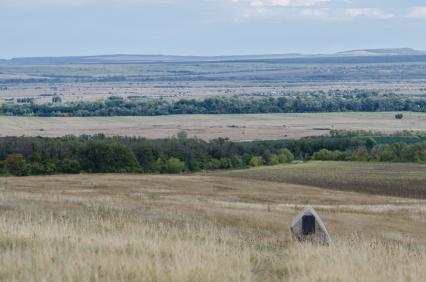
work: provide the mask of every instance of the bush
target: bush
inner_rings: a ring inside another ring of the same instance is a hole
[[[161,171],[164,173],[172,173],[176,174],[177,173],[182,173],[185,169],[185,163],[180,160],[176,158],[170,158],[164,162]]]
[[[237,156],[236,157],[235,155],[231,157],[231,161],[233,169],[234,168],[241,168],[245,167],[245,165],[243,159],[241,157]]]
[[[352,154],[350,158],[350,160],[355,161],[368,161],[370,160],[370,156],[366,147],[358,147],[360,148],[356,148],[356,149]]]
[[[264,164],[264,161],[262,157],[258,156],[253,156],[250,160],[250,165],[254,167],[261,166]]]
[[[287,149],[283,149],[278,156],[280,164],[281,163],[292,163],[290,162],[294,161],[294,157],[293,153],[289,150]]]
[[[416,153],[416,161],[421,163],[425,163],[426,161],[426,149],[424,149]]]
[[[7,157],[4,163],[5,169],[11,174],[17,176],[23,176],[28,175],[29,171],[29,168],[24,158],[21,154],[12,154]]]
[[[43,163],[36,162],[28,164],[28,173],[31,175],[46,175],[55,173],[57,171],[55,165],[51,163]]]
[[[276,165],[280,163],[280,159],[278,155],[272,155],[270,164],[272,165]]]
[[[399,113],[395,115],[395,119],[400,119],[398,120],[403,119],[403,117],[404,117],[402,113]]]
[[[221,161],[217,159],[211,159],[210,161],[205,164],[205,169],[209,170],[213,170],[218,169],[221,167]]]
[[[79,162],[75,160],[72,160],[67,159],[63,160],[57,164],[57,168],[58,172],[62,173],[77,174],[81,171],[81,167]]]
[[[7,173],[6,172],[4,166],[4,161],[0,161],[0,175],[3,174]]]
[[[315,160],[324,160],[322,161],[336,160],[336,158],[335,153],[326,149],[322,149],[319,151],[314,153],[313,158]]]

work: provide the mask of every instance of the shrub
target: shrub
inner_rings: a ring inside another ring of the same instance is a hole
[[[185,163],[180,160],[176,158],[170,158],[163,163],[162,170],[163,173],[182,173],[185,169]]]
[[[370,158],[369,154],[366,147],[358,147],[360,148],[356,148],[356,150],[352,153],[351,160],[354,161],[368,161]]]
[[[43,163],[36,162],[28,164],[28,173],[31,175],[43,175],[52,174],[56,172],[56,166],[52,163]]]
[[[399,113],[395,115],[395,119],[400,119],[398,120],[403,119],[403,117],[404,117],[402,113]]]
[[[57,164],[57,168],[58,172],[64,173],[77,174],[80,172],[81,168],[80,164],[79,162],[75,160],[74,160],[67,159],[63,160]]]
[[[220,161],[220,168],[223,169],[228,169],[232,168],[232,161],[228,158],[221,158]]]
[[[218,169],[221,167],[221,161],[217,159],[211,159],[210,161],[205,164],[205,169],[209,170],[213,170]]]
[[[245,165],[243,159],[241,157],[237,156],[236,157],[235,155],[231,157],[232,167],[235,168],[243,168]]]
[[[278,155],[272,155],[270,164],[272,165],[276,165],[280,163],[280,159]]]
[[[6,174],[4,173],[6,172],[4,166],[4,161],[0,161],[0,175],[2,174]]]
[[[23,176],[28,175],[29,171],[29,168],[24,158],[21,154],[12,154],[7,157],[4,163],[4,165],[7,171],[11,174],[17,176]]]
[[[294,160],[294,156],[292,152],[291,151],[287,149],[283,149],[278,156],[279,158],[279,162],[282,163],[290,163]]]
[[[313,158],[315,160],[329,161],[333,160],[337,160],[337,155],[335,152],[327,150],[328,149],[322,149],[319,151],[314,153]]]
[[[426,162],[426,149],[424,149],[416,153],[416,161],[418,162],[422,162],[422,163]]]
[[[260,156],[253,156],[250,160],[250,165],[254,167],[261,166],[264,164],[264,159]]]

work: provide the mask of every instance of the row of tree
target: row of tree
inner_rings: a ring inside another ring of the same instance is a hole
[[[219,97],[209,98],[202,100],[191,99],[173,100],[151,99],[145,98],[140,100],[116,99],[110,99],[93,102],[75,102],[60,104],[56,103],[44,104],[1,104],[0,109],[0,114],[18,116],[141,116],[184,114],[233,114],[256,113],[291,113],[314,112],[333,112],[356,111],[364,112],[385,111],[405,111],[426,112],[426,98],[369,92],[353,91],[355,92],[326,92],[322,93],[312,92],[294,95],[290,94],[286,96],[275,98]]]
[[[312,158],[316,160],[335,161],[368,161],[391,162],[411,162],[426,163],[426,142],[413,144],[409,144],[402,142],[390,144],[383,144],[371,146],[363,146],[359,147],[354,150],[341,151],[339,150],[332,151],[327,149],[323,149],[313,154]]]
[[[24,137],[6,137],[0,138],[0,174],[7,173],[20,176],[29,175],[39,175],[61,173],[78,173],[82,172],[95,173],[119,173],[123,172],[140,173],[177,173],[221,169],[233,169],[293,162],[295,158],[303,160],[315,159],[320,160],[394,161],[402,162],[426,162],[426,142],[420,142],[412,144],[401,143],[387,144],[378,144],[373,138],[357,137],[316,137],[297,140],[261,141],[253,142],[233,142],[226,139],[218,139],[208,142],[194,138],[187,138],[186,133],[180,133],[177,137],[164,139],[152,140],[141,138],[121,137],[107,138],[103,135],[75,137],[71,136],[59,138]]]

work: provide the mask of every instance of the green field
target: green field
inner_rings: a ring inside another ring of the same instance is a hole
[[[262,167],[244,170],[222,172],[218,173],[223,176],[228,176],[249,179],[264,180],[307,185],[330,189],[378,194],[396,196],[416,198],[426,198],[426,165],[421,164],[401,163],[378,163],[356,162],[319,162],[317,161],[298,164],[281,165],[270,167]]]

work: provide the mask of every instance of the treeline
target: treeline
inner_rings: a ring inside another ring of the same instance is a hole
[[[378,144],[375,139],[362,137],[315,137],[296,140],[263,141],[249,142],[233,142],[226,139],[218,139],[208,142],[194,138],[187,138],[186,133],[181,133],[176,137],[172,138],[152,140],[141,138],[120,137],[108,138],[102,135],[77,137],[71,136],[56,138],[28,137],[0,137],[0,174],[10,174],[19,176],[64,173],[172,173],[193,172],[205,170],[228,169],[237,169],[265,165],[272,165],[291,162],[295,159],[304,160],[337,160],[426,162],[426,141],[413,144],[400,143],[390,144]]]
[[[332,151],[327,149],[321,149],[320,151],[313,154],[312,159],[317,160],[332,161],[365,161],[388,162],[411,162],[426,163],[426,142],[411,144],[401,142],[390,144],[384,144],[368,146],[368,141],[366,146],[359,147],[354,150],[341,151],[339,150]],[[374,144],[374,141],[370,141],[370,144]]]
[[[388,111],[403,111],[426,112],[426,97],[402,96],[394,94],[384,94],[376,92],[357,91],[350,91],[316,92],[285,96],[276,98],[271,97],[265,98],[221,97],[208,98],[201,100],[191,99],[173,100],[151,99],[132,100],[108,99],[103,101],[89,102],[74,102],[63,104],[28,104],[20,105],[7,103],[0,105],[0,114],[15,116],[40,116],[44,117],[61,116],[146,116],[184,114],[237,114],[270,113],[293,113],[316,112],[341,112],[352,111],[365,112]]]

